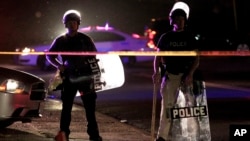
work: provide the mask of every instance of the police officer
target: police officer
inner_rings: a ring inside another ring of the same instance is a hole
[[[70,81],[71,79],[78,78],[82,76],[91,76],[92,71],[87,59],[95,60],[95,56],[89,56],[67,55],[61,55],[62,60],[58,59],[58,55],[47,55],[46,57],[49,62],[55,67],[60,70],[61,74],[63,78],[63,83],[61,89],[61,93],[62,107],[60,123],[60,130],[58,134],[55,138],[56,140],[60,140],[66,137],[66,140],[69,140],[70,129],[69,128],[71,120],[71,112],[74,98],[78,90],[80,92],[83,105],[85,109],[87,122],[87,132],[91,141],[102,141],[99,131],[96,119],[95,111],[96,105],[96,99],[97,97],[92,79],[88,79],[82,82],[77,82],[77,83]],[[70,10],[64,13],[63,20],[64,25],[67,29],[67,33],[56,38],[50,47],[49,52],[70,52],[93,51],[97,51],[95,46],[90,37],[82,33],[78,32],[78,30],[81,20],[81,16],[79,12],[75,10]]]
[[[156,141],[161,141],[172,140],[168,138],[168,136],[172,120],[169,114],[170,109],[174,107],[176,103],[176,94],[178,90],[181,85],[190,86],[192,85],[193,75],[199,63],[199,57],[177,56],[156,56],[154,62],[154,66],[153,83],[159,83],[161,79],[161,89],[160,91],[162,96],[160,121],[159,126],[158,133]],[[171,12],[169,18],[171,26],[173,27],[171,31],[163,34],[160,39],[157,46],[159,51],[192,51],[196,49],[194,45],[195,40],[191,34],[186,30],[187,18],[187,13],[182,9],[176,9]],[[186,131],[180,131],[184,133]]]

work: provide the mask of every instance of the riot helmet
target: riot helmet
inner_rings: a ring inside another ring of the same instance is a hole
[[[185,17],[186,21],[188,20],[189,16],[189,12],[190,10],[188,5],[184,2],[178,1],[180,2],[176,2],[173,6],[169,14],[170,25],[172,25],[172,23],[173,19],[177,16],[181,16]]]
[[[78,25],[80,25],[81,17],[81,15],[78,11],[74,10],[69,10],[67,11],[66,11],[63,17],[63,23],[65,24],[69,21],[74,20],[72,21],[77,21]]]

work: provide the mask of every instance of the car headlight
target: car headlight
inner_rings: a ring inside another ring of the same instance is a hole
[[[16,94],[19,94],[23,92],[25,87],[23,83],[19,81],[12,79],[8,79],[4,81],[3,81],[0,86],[0,92],[4,92]]]
[[[17,49],[14,51],[18,52],[22,52],[21,56],[22,55],[27,55],[32,52],[35,52],[35,49],[33,48],[25,47],[21,49]]]

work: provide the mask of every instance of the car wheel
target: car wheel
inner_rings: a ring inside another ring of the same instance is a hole
[[[9,120],[6,120],[0,121],[0,129],[6,128],[7,127],[13,124],[14,122],[13,121],[8,119]]]
[[[121,59],[122,63],[125,65],[131,66],[135,64],[136,62],[136,57],[134,56],[122,56]]]

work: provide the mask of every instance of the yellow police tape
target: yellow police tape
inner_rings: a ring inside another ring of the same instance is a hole
[[[14,52],[2,51],[0,54],[5,55],[56,55],[60,54],[61,55],[88,55],[107,54],[123,56],[199,56],[197,55],[202,56],[250,56],[250,51],[118,51],[100,52],[45,52],[47,51],[43,52]]]

